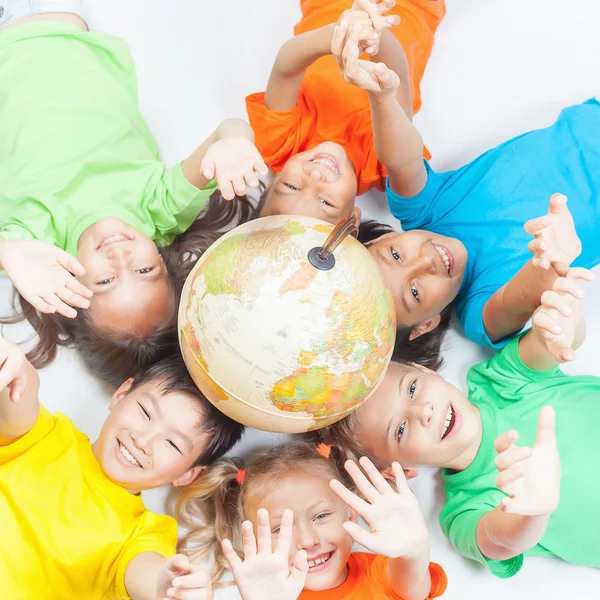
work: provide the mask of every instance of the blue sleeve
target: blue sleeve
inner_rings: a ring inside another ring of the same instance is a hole
[[[440,194],[444,191],[453,172],[437,173],[431,168],[428,162],[424,160],[427,173],[427,181],[424,189],[418,194],[412,197],[404,197],[397,195],[389,186],[389,179],[386,183],[386,194],[390,210],[393,216],[400,220],[403,230],[426,228],[437,220],[437,213],[440,206]]]

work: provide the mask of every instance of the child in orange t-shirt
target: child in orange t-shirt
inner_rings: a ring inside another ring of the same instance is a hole
[[[435,30],[445,14],[445,0],[395,0],[381,0],[320,0],[301,0],[302,19],[295,29],[295,36],[282,46],[273,67],[266,92],[249,95],[246,102],[250,122],[256,134],[256,144],[267,164],[277,174],[261,199],[260,216],[295,213],[317,217],[334,223],[353,214],[360,217],[360,211],[354,207],[355,197],[373,187],[384,190],[386,168],[377,158],[374,147],[373,131],[385,135],[385,111],[379,117],[374,113],[378,108],[365,90],[345,81],[331,52],[332,39],[336,29],[360,27],[360,49],[368,55],[373,66],[380,65],[379,79],[385,75],[384,65],[401,79],[395,97],[409,117],[421,107],[419,84],[432,49]]]
[[[430,562],[427,529],[417,500],[406,483],[403,471],[398,463],[392,464],[397,486],[391,486],[367,458],[359,461],[368,478],[353,460],[346,461],[338,448],[301,441],[295,441],[254,454],[240,470],[238,459],[221,458],[177,499],[176,508],[179,522],[190,531],[180,544],[180,549],[199,561],[214,556],[213,582],[218,583],[229,565],[243,600],[362,600],[366,599],[421,600],[440,596],[446,589],[446,575],[439,565]],[[352,553],[353,540],[376,554]],[[369,524],[370,532],[358,525],[359,515]],[[350,491],[354,483],[365,499]]]

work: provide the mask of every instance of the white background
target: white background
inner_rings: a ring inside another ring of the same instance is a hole
[[[433,167],[441,170],[458,167],[491,147],[529,129],[550,124],[563,106],[579,102],[600,92],[600,5],[594,0],[447,0],[447,16],[438,30],[435,48],[422,84],[423,108],[415,120],[433,157]],[[277,49],[290,35],[299,15],[299,0],[89,0],[90,28],[125,37],[130,43],[138,71],[141,108],[156,137],[167,164],[173,164],[191,152],[224,117],[245,116],[244,95],[264,89]],[[444,565],[450,583],[445,599],[596,599],[600,593],[600,572],[549,559],[527,559],[521,572],[511,580],[502,581],[457,555],[441,534],[437,521],[442,499],[436,474],[425,472],[413,484],[429,523],[432,559]],[[93,378],[71,352],[63,351],[56,362],[42,373],[41,401],[53,411],[61,410],[92,438],[97,434],[106,413],[111,390]],[[588,340],[568,372],[600,375],[597,357],[600,350],[600,281],[590,286],[587,305]],[[446,363],[442,374],[463,390],[467,369],[486,354],[453,331],[447,340]],[[381,193],[360,199],[368,215],[385,216],[385,202]],[[0,313],[9,312],[10,285],[3,277],[0,281]],[[242,447],[276,440],[275,436],[248,431]],[[165,489],[145,495],[149,508],[161,511]],[[6,336],[21,341],[28,331],[23,327],[5,328]],[[237,598],[234,590],[217,594],[217,598]],[[598,441],[590,439],[590,447],[600,456]]]

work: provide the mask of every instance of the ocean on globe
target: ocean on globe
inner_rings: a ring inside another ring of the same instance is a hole
[[[179,309],[179,339],[186,365],[197,386],[219,410],[239,422],[258,429],[281,433],[297,433],[318,429],[339,420],[361,404],[379,386],[391,358],[395,337],[395,315],[391,295],[368,251],[354,237],[348,237],[334,250],[335,266],[329,270],[318,270],[306,259],[310,249],[322,246],[333,229],[330,224],[308,217],[283,215],[263,218],[246,223],[225,234],[203,254],[186,281]]]

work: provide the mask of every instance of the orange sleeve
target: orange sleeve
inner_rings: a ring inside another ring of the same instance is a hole
[[[290,157],[304,150],[315,115],[314,111],[308,110],[302,94],[299,96],[297,104],[293,109],[285,111],[277,111],[267,108],[265,104],[265,93],[261,92],[246,96],[246,106],[250,124],[255,134],[255,144],[269,168],[276,172],[280,172]]]
[[[430,599],[436,598],[442,595],[446,591],[447,585],[447,578],[444,569],[439,564],[431,562],[429,566],[429,570],[431,581],[430,593],[428,597]]]

